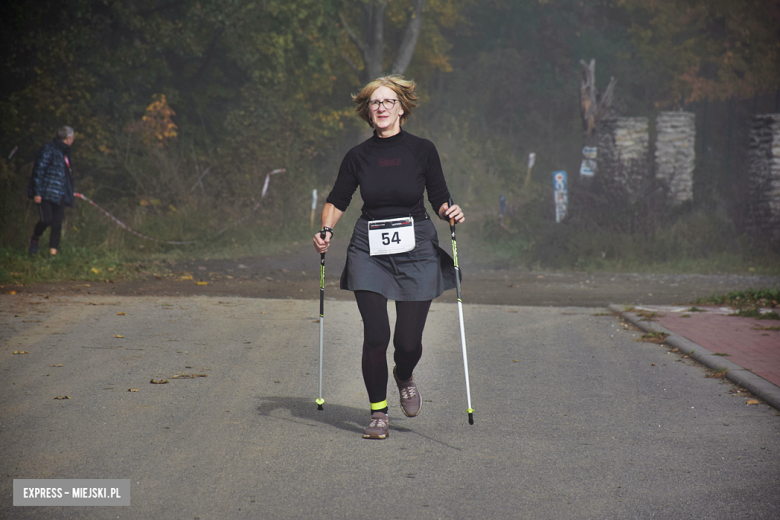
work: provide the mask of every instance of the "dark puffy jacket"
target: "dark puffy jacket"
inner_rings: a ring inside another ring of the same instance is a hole
[[[64,204],[68,206],[73,206],[74,198],[74,185],[72,175],[69,167],[64,158],[69,155],[69,147],[60,140],[56,139],[42,146],[36,158],[28,191],[28,196],[32,198],[38,195],[43,199],[58,204]]]

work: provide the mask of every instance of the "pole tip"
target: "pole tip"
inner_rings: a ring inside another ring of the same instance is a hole
[[[323,405],[325,401],[321,398],[318,398],[316,401],[318,407],[317,409],[321,411],[324,410]]]
[[[468,412],[468,421],[470,425],[473,425],[474,423],[473,414],[474,410],[472,409],[470,409],[466,412]]]

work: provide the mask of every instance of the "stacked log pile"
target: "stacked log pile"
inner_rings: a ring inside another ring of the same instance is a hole
[[[604,120],[599,131],[598,148],[598,169],[600,174],[621,185],[631,193],[638,194],[641,177],[646,170],[649,156],[649,121],[647,117],[619,117]]]
[[[695,114],[688,112],[661,112],[656,119],[656,141],[655,160],[656,176],[667,184],[673,202],[679,203],[693,199],[693,175],[695,163]]]
[[[771,241],[775,246],[780,245],[780,114],[767,114],[754,117],[750,133],[749,150],[749,217],[754,233]]]

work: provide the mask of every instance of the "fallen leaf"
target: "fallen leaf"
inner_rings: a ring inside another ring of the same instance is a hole
[[[760,401],[756,399],[749,399],[746,404],[749,405],[756,405],[760,404]]]
[[[204,377],[208,377],[208,374],[177,374],[179,375],[175,375],[170,379],[188,379]]]
[[[123,312],[120,312],[116,314],[121,316],[123,315],[127,315]]]
[[[656,366],[655,363],[651,363],[651,366]]]
[[[25,351],[13,351],[13,354],[18,355],[25,354],[29,354],[29,352]]]
[[[198,285],[208,285],[208,282],[199,281],[195,283]]]
[[[114,338],[124,338],[124,336],[122,335],[114,335]]]
[[[513,360],[513,362],[518,363],[521,361],[519,360]]]
[[[91,271],[96,274],[98,274],[100,272],[98,268],[93,267],[92,269],[91,267]]]
[[[185,275],[187,276],[182,276],[181,275],[180,280],[184,281],[185,280],[193,280],[193,277],[190,275]]]
[[[128,389],[128,392],[136,392],[140,391],[137,389],[132,388]]]
[[[669,335],[668,333],[660,332],[651,332],[643,335],[642,334],[641,341],[652,343],[663,344],[665,340]]]
[[[59,400],[63,400],[70,399],[70,397],[66,395],[67,396],[57,396],[52,399]]]
[[[58,364],[54,365],[48,365],[51,367],[62,367],[65,365],[61,364]]]
[[[168,380],[162,379],[158,380],[154,379],[151,379],[150,382],[152,384],[167,384],[168,382]]]
[[[15,292],[17,291],[14,290],[10,291],[11,296],[12,295],[14,295],[17,293]]]

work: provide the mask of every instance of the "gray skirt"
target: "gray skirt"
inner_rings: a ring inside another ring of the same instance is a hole
[[[456,287],[454,263],[451,257],[439,247],[437,232],[433,223],[429,219],[414,221],[416,247],[409,252],[390,255],[370,256],[368,237],[368,221],[359,217],[354,228],[352,237],[348,247],[346,263],[341,276],[340,289],[355,291],[361,290],[375,292],[395,301],[422,301],[433,300],[445,291]]]

